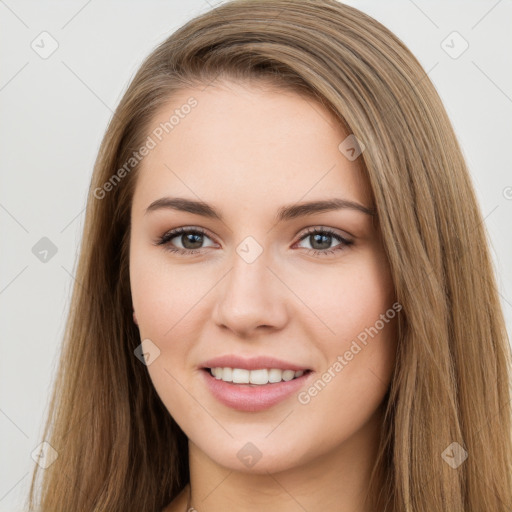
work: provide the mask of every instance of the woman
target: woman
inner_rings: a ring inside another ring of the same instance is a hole
[[[464,159],[440,99],[419,63],[390,31],[362,12],[334,1],[242,0],[229,2],[187,23],[159,46],[143,64],[120,103],[104,137],[93,174],[77,276],[60,368],[44,438],[59,455],[44,471],[40,497],[36,497],[36,471],[30,495],[30,510],[185,511],[250,510],[456,511],[509,510],[512,505],[512,455],[510,403],[510,351],[481,216]]]

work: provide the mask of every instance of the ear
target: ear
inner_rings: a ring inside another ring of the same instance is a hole
[[[138,323],[135,312],[133,309],[133,320],[136,325],[138,325]]]

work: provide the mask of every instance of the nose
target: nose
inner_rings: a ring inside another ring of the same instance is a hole
[[[233,259],[233,266],[216,288],[215,303],[213,317],[215,324],[224,329],[228,329],[240,337],[250,337],[256,335],[256,330],[263,330],[270,331],[282,329],[286,324],[289,318],[286,301],[290,294],[282,280],[277,277],[278,272],[268,266],[268,262],[263,253],[254,261],[249,263],[236,253]]]

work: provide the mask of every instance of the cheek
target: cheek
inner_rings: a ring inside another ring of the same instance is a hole
[[[159,350],[159,355],[148,367],[149,374],[158,393],[171,411],[185,407],[191,396],[183,392],[183,385],[194,374],[195,366],[200,357],[196,352],[194,341],[201,338],[201,330],[207,318],[207,300],[203,300],[214,282],[215,276],[208,276],[208,269],[203,270],[199,276],[184,265],[169,265],[158,251],[143,249],[139,251],[134,248],[130,258],[130,274],[133,306],[136,312],[141,340],[151,340]]]
[[[308,322],[312,326],[318,326],[316,334],[328,332],[327,338],[333,349],[339,349],[344,343],[351,340],[366,328],[370,327],[392,306],[394,298],[393,287],[388,265],[377,252],[365,251],[350,259],[344,264],[334,267],[327,272],[323,269],[303,275],[297,285],[297,289],[301,289],[304,296],[304,301],[317,318],[315,322]]]
[[[354,270],[348,281],[350,286],[350,293],[338,293],[337,298],[342,308],[343,314],[338,314],[335,321],[334,330],[338,333],[336,345],[337,356],[341,354],[346,362],[346,366],[343,371],[362,387],[367,388],[369,383],[374,383],[378,389],[387,383],[389,379],[389,374],[394,362],[394,350],[396,342],[396,311],[393,307],[394,296],[392,283],[388,267],[374,253],[366,265],[362,265],[358,271]]]
[[[356,264],[339,269],[331,276],[328,302],[318,292],[310,296],[312,309],[319,311],[318,315],[330,329],[326,336],[324,327],[318,326],[315,337],[318,349],[324,355],[323,366],[313,386],[306,390],[299,402],[309,409],[311,419],[325,417],[325,410],[331,410],[332,428],[344,424],[349,430],[358,428],[370,417],[381,402],[388,388],[395,362],[397,310],[393,308],[394,300],[393,288],[388,268],[377,255],[373,255],[365,261],[361,258]]]
[[[188,366],[190,357],[187,340],[199,335],[196,331],[198,322],[193,320],[197,310],[192,308],[197,301],[197,294],[189,279],[184,279],[184,273],[179,271],[179,267],[169,268],[162,262],[162,258],[156,258],[155,253],[148,250],[133,250],[130,257],[130,279],[133,305],[136,312],[141,340],[150,340],[159,350],[158,356],[146,368],[155,389],[171,415],[176,419],[181,426],[190,429],[189,425],[182,425],[180,421],[188,421],[191,415],[190,406],[190,395],[184,390],[188,387],[186,383],[192,368]],[[151,343],[152,350],[156,350]]]
[[[191,273],[186,271],[184,267],[177,265],[167,265],[165,259],[157,253],[164,249],[139,250],[135,247],[130,256],[130,279],[133,305],[136,312],[140,330],[142,336],[164,340],[170,338],[173,331],[173,325],[187,323],[190,311],[204,293],[200,291],[203,287],[197,285],[201,278],[191,280]]]

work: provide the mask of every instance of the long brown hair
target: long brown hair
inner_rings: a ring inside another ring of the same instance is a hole
[[[188,440],[157,396],[146,369],[133,353],[142,340],[132,318],[129,271],[130,212],[138,165],[125,166],[146,140],[156,112],[180,89],[209,83],[218,77],[254,83],[261,81],[314,98],[330,109],[349,132],[365,145],[362,157],[373,196],[398,302],[402,305],[396,366],[386,402],[381,444],[374,475],[384,475],[377,488],[372,479],[371,493],[385,502],[384,511],[397,512],[508,510],[512,507],[512,442],[510,378],[511,356],[484,224],[461,150],[440,98],[418,61],[395,35],[368,15],[334,0],[233,0],[192,20],[159,45],[144,62],[123,97],[106,131],[92,176],[78,266],[59,367],[43,437],[59,454],[55,462],[42,472],[41,486],[36,485],[39,466],[35,467],[29,499],[29,509],[45,512],[98,510],[119,511],[159,511],[188,483]]]

